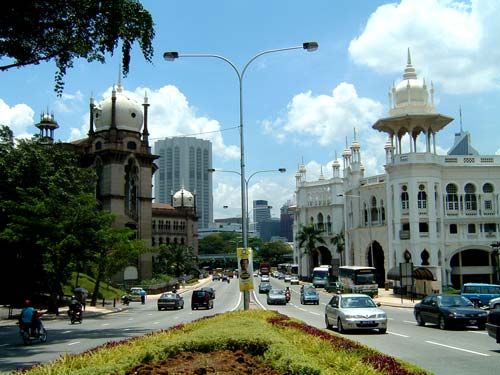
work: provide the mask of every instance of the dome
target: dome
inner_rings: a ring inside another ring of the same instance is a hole
[[[113,95],[116,95],[115,120],[116,126],[118,129],[136,132],[140,132],[143,124],[143,112],[140,104],[125,95],[119,85],[117,90],[113,90],[112,96],[105,99],[97,105],[94,111],[94,119],[96,131],[106,130],[111,127],[112,117],[112,101]]]
[[[194,195],[190,192],[186,190],[183,187],[173,195],[173,206],[174,208],[179,207],[194,207],[195,204]]]

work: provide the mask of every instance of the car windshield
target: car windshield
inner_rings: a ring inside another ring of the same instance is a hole
[[[315,290],[311,290],[310,289],[306,290],[304,294],[308,296],[316,296],[317,292]]]
[[[165,299],[169,299],[173,300],[176,299],[176,295],[174,294],[165,294],[160,298]]]
[[[341,299],[341,307],[344,308],[370,308],[377,307],[375,303],[368,297],[346,297]]]
[[[438,296],[438,302],[439,306],[446,307],[464,307],[473,306],[472,302],[464,297],[460,296],[456,295],[458,296]]]
[[[262,288],[263,287],[268,287],[272,285],[268,282],[264,282],[260,284]]]
[[[270,292],[270,294],[275,295],[284,295],[284,290],[278,289],[272,289]]]

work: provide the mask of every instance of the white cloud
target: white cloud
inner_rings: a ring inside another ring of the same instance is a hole
[[[73,94],[67,93],[63,93],[61,97],[56,100],[54,104],[54,108],[56,113],[69,113],[76,112],[81,110],[84,97],[82,92],[78,90]]]
[[[11,107],[0,98],[0,125],[6,125],[12,130],[16,138],[27,138],[32,136],[35,128],[33,126],[34,122],[34,112],[32,108],[25,104],[17,104]]]
[[[470,1],[430,0],[404,0],[397,4],[393,3],[380,6],[369,18],[362,33],[350,42],[349,53],[355,63],[367,66],[379,72],[388,73],[401,73],[406,61],[406,49],[411,48],[412,62],[420,76],[441,84],[444,91],[450,93],[474,93],[500,88],[500,67],[498,63],[500,56],[497,39],[500,29],[500,2],[493,0]]]
[[[342,81],[332,92],[332,96],[326,95],[313,96],[311,92],[301,93],[293,97],[287,108],[287,112],[284,117],[280,117],[273,121],[269,120],[263,121],[261,125],[265,133],[274,135],[279,140],[289,139],[291,135],[298,139],[305,136],[310,137],[319,144],[324,146],[343,139],[347,136],[352,136],[354,127],[361,133],[365,133],[382,113],[383,109],[382,104],[371,99],[359,97],[354,86]]]

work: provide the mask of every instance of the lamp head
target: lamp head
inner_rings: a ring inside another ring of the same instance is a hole
[[[212,173],[216,171],[217,170],[213,168],[209,168],[206,170],[210,173]]]
[[[285,173],[286,172],[286,168],[280,168],[277,170],[281,173]]]
[[[173,61],[178,58],[179,58],[179,53],[175,51],[168,51],[170,52],[166,52],[163,54],[163,58],[167,61]]]
[[[309,52],[313,52],[317,50],[319,46],[317,42],[306,42],[304,43],[303,44],[303,49],[307,50]]]

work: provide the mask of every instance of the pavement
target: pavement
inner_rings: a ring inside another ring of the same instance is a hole
[[[377,296],[373,299],[383,306],[387,306],[413,309],[414,305],[421,300],[411,299],[407,297],[402,298],[398,295],[395,295],[392,290],[387,290],[380,288]],[[104,301],[104,306],[101,300],[96,306],[90,306],[88,303],[84,312],[84,318],[99,316],[105,314],[113,313],[127,310],[129,306],[123,305],[117,300],[115,301]],[[11,315],[15,318],[9,318],[9,310],[7,306],[0,306],[0,326],[11,325],[16,324],[18,315],[20,314],[21,309],[13,309]],[[187,285],[178,290],[179,295],[198,288],[211,281],[211,277],[201,279],[196,283]],[[68,319],[67,313],[68,307],[63,307],[59,309],[59,315],[51,314],[43,314],[43,320],[52,320],[59,319],[64,320]],[[161,294],[147,295],[147,300],[157,300]],[[258,308],[257,304],[250,302],[250,308]]]

